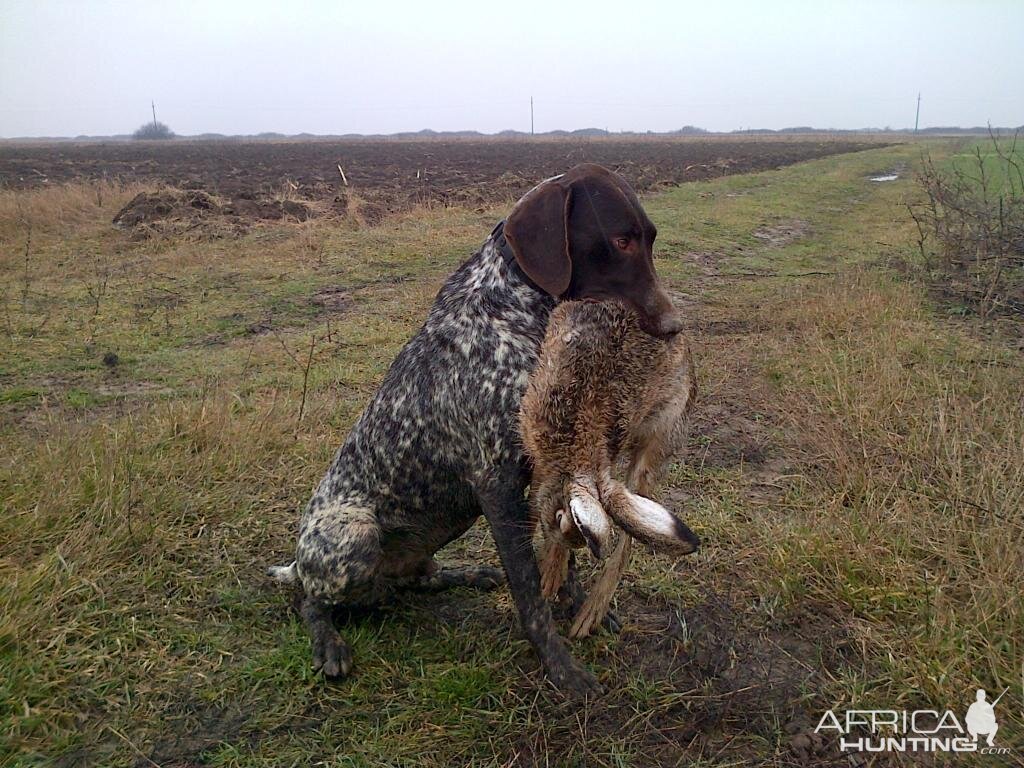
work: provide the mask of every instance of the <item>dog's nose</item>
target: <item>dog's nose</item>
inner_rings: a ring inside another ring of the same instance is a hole
[[[683,328],[683,323],[681,318],[674,311],[654,316],[646,315],[641,315],[641,327],[648,333],[656,338],[665,339],[670,339],[680,332]]]
[[[683,328],[682,320],[677,313],[670,297],[656,280],[641,301],[635,303],[641,317],[641,325],[646,332],[655,337],[666,339],[678,334]]]
[[[678,314],[673,312],[661,316],[657,324],[656,335],[662,338],[669,338],[674,336],[680,332],[683,328],[683,323]]]

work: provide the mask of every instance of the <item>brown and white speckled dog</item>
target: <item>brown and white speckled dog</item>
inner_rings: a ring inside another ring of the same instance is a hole
[[[553,307],[562,299],[621,300],[636,309],[646,332],[666,338],[682,327],[656,275],[651,254],[656,230],[623,178],[602,167],[585,163],[538,185],[518,202],[506,221],[443,285],[424,325],[398,355],[373,398],[348,435],[301,518],[295,563],[272,570],[277,579],[300,582],[304,593],[301,612],[312,638],[313,664],[327,676],[345,676],[352,668],[351,652],[332,623],[332,608],[378,602],[400,587],[494,586],[502,575],[493,568],[450,569],[437,566],[433,553],[465,532],[482,513],[488,520],[523,629],[552,681],[560,689],[584,692],[600,688],[592,674],[575,662],[553,625],[550,609],[541,594],[525,492],[530,477],[519,437],[519,406]]]
[[[568,301],[553,309],[539,357],[521,404],[521,426],[525,450],[533,465],[530,495],[531,516],[540,524],[545,538],[541,569],[542,594],[552,598],[566,585],[571,550],[587,544],[598,559],[607,554],[615,522],[624,532],[573,622],[569,637],[583,637],[604,618],[629,558],[633,538],[658,551],[680,556],[696,551],[700,540],[666,508],[648,498],[668,458],[678,450],[687,434],[687,420],[697,390],[690,347],[683,333],[661,340],[643,331],[637,314],[621,303]],[[622,469],[625,484],[612,477],[616,468]]]

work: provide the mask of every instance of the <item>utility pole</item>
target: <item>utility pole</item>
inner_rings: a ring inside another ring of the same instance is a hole
[[[531,136],[535,135],[534,134],[534,108],[533,97],[531,94],[530,100],[531,122]]]
[[[157,122],[156,118],[155,109],[155,101],[151,101],[152,112],[153,116],[153,123],[155,126]]]
[[[915,125],[914,132],[916,135],[918,131],[919,121],[920,108],[921,96],[920,91],[917,98],[917,108],[915,118]]]

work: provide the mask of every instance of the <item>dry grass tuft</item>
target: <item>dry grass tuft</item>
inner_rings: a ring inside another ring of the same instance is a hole
[[[998,310],[1020,312],[1024,307],[1024,148],[1019,147],[1016,133],[1012,138],[993,137],[984,144],[975,144],[971,151],[953,158],[951,162],[937,163],[926,154],[916,178],[925,199],[908,207],[919,230],[918,245],[923,266],[935,277],[943,288],[954,293],[985,315]]]
[[[145,188],[144,184],[107,181],[73,183],[41,187],[30,190],[0,190],[0,243],[17,243],[30,233],[66,234],[86,224],[101,220],[107,224],[126,202]]]
[[[1020,389],[1024,366],[1014,352],[980,344],[950,328],[940,327],[928,313],[918,287],[890,282],[876,273],[858,273],[782,295],[762,309],[759,320],[766,326],[769,365],[785,386],[779,393],[788,434],[795,437],[789,448],[807,469],[791,500],[801,511],[807,526],[803,539],[778,544],[794,582],[789,588],[847,610],[870,645],[884,683],[872,695],[880,700],[918,697],[941,703],[952,689],[967,691],[981,681],[999,690],[1017,683],[1024,658],[1024,517],[1024,427]]]

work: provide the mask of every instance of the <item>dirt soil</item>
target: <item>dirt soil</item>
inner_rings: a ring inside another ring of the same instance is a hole
[[[232,200],[224,200],[200,190],[178,190],[166,188],[157,191],[140,193],[130,200],[113,218],[114,225],[131,233],[133,240],[144,239],[154,234],[183,234],[202,226],[205,235],[218,234],[222,235],[243,234],[247,229],[247,223],[254,221],[278,221],[283,219],[305,221],[312,216],[311,208],[300,202],[292,200],[265,199],[257,200],[253,195],[246,193]]]
[[[369,223],[417,205],[483,205],[519,197],[540,180],[583,161],[598,162],[621,172],[639,192],[691,181],[775,168],[810,159],[882,146],[877,143],[802,139],[786,141],[704,140],[543,140],[421,141],[398,140],[245,142],[241,141],[178,141],[167,143],[0,144],[0,188],[22,189],[74,181],[102,180],[143,181],[206,194],[222,201],[212,213],[230,205],[229,215],[251,220],[301,216],[280,206],[291,202],[322,212],[346,212],[357,199],[360,216]]]

